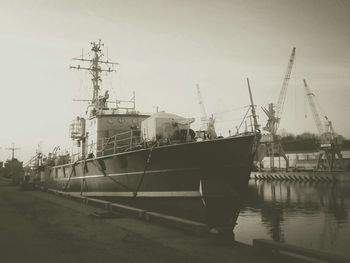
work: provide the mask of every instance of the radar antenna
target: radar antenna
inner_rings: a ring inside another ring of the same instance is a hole
[[[113,67],[120,64],[108,60],[108,57],[105,61],[100,59],[104,56],[101,49],[104,45],[99,39],[98,43],[94,42],[91,42],[91,50],[93,53],[92,58],[87,58],[89,59],[84,58],[82,53],[81,58],[74,58],[71,60],[75,60],[90,63],[90,66],[84,66],[78,65],[74,66],[70,66],[71,69],[83,70],[87,70],[92,76],[93,92],[93,96],[91,101],[95,111],[104,108],[106,105],[107,99],[109,98],[108,91],[106,91],[105,95],[99,98],[100,82],[102,81],[101,77],[101,73],[104,72],[111,73],[116,71]],[[104,69],[101,65],[105,65]]]

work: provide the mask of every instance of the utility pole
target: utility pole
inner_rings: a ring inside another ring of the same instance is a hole
[[[14,143],[12,143],[12,147],[8,148],[7,149],[7,150],[11,150],[12,154],[12,156],[11,160],[12,160],[16,159],[14,157],[14,153],[15,151],[20,149],[21,148],[16,148],[14,147]]]

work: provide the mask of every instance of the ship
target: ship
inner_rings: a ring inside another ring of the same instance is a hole
[[[6,148],[11,151],[11,159],[9,159],[4,162],[0,161],[0,177],[5,179],[9,181],[12,185],[17,185],[21,183],[23,181],[24,177],[23,162],[19,161],[15,156],[15,150],[21,149],[19,148],[15,148],[13,143],[11,148]]]
[[[163,111],[152,114],[142,114],[135,109],[135,93],[130,101],[109,101],[109,94],[106,90],[101,96],[101,73],[113,72],[115,63],[107,59],[102,61],[102,42],[91,42],[91,58],[80,57],[75,59],[89,65],[70,66],[74,69],[89,71],[92,77],[93,96],[89,103],[86,116],[77,116],[70,126],[70,136],[76,144],[79,151],[75,154],[58,155],[53,153],[45,156],[41,153],[37,155],[35,163],[38,184],[47,189],[55,189],[80,195],[99,198],[112,197],[135,199],[159,198],[179,201],[184,207],[189,199],[201,200],[207,216],[208,225],[215,226],[234,225],[245,197],[253,161],[260,139],[259,130],[233,136],[221,137],[209,131],[196,132],[190,127],[195,120]],[[131,106],[123,106],[121,102],[129,102]]]

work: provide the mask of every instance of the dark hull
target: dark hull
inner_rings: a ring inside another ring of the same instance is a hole
[[[43,173],[42,180],[45,187],[74,192],[88,196],[142,198],[152,197],[165,198],[197,198],[202,199],[208,214],[208,220],[213,224],[226,224],[228,217],[234,218],[238,212],[246,192],[251,169],[256,140],[256,136],[250,135],[249,136],[233,137],[201,142],[189,143],[157,147],[153,149],[144,149],[95,158],[75,163],[47,168]],[[218,215],[222,215],[223,219],[218,220]]]

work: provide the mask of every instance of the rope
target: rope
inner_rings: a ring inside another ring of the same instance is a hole
[[[106,177],[110,179],[114,182],[121,186],[130,191],[134,191],[132,189],[120,182],[116,180],[110,176],[105,172],[105,169],[101,169],[103,168],[101,166],[96,164],[96,160],[94,160],[93,163],[99,170],[99,171],[103,173],[104,177]]]
[[[238,128],[237,127],[237,132],[238,132],[242,125],[247,116],[248,112],[249,114],[250,108],[251,107],[249,107],[242,120]]]
[[[295,55],[294,60],[294,73],[293,71],[294,75],[294,127],[298,126],[297,125],[297,58]]]
[[[87,165],[85,157],[84,159],[83,174],[82,183],[81,181],[81,186],[80,195],[84,194],[83,193],[84,183],[87,189],[87,186],[85,178],[85,174],[87,171]]]
[[[217,112],[214,112],[213,115],[216,116],[222,114],[224,114],[230,112],[241,110],[245,108],[247,106],[240,106],[242,107],[238,107],[230,109]]]
[[[138,192],[143,182],[145,174],[150,164],[151,159],[153,150],[157,144],[155,144],[151,147],[150,152],[147,159],[146,165],[145,165],[143,173],[141,177],[138,185],[135,191],[134,192],[134,197],[137,197]]]
[[[75,169],[75,167],[77,163],[77,161],[73,163],[72,166],[72,170],[70,174],[68,179],[64,188],[64,191],[67,190],[68,185],[70,181],[71,177],[74,171],[74,174],[76,174]]]

